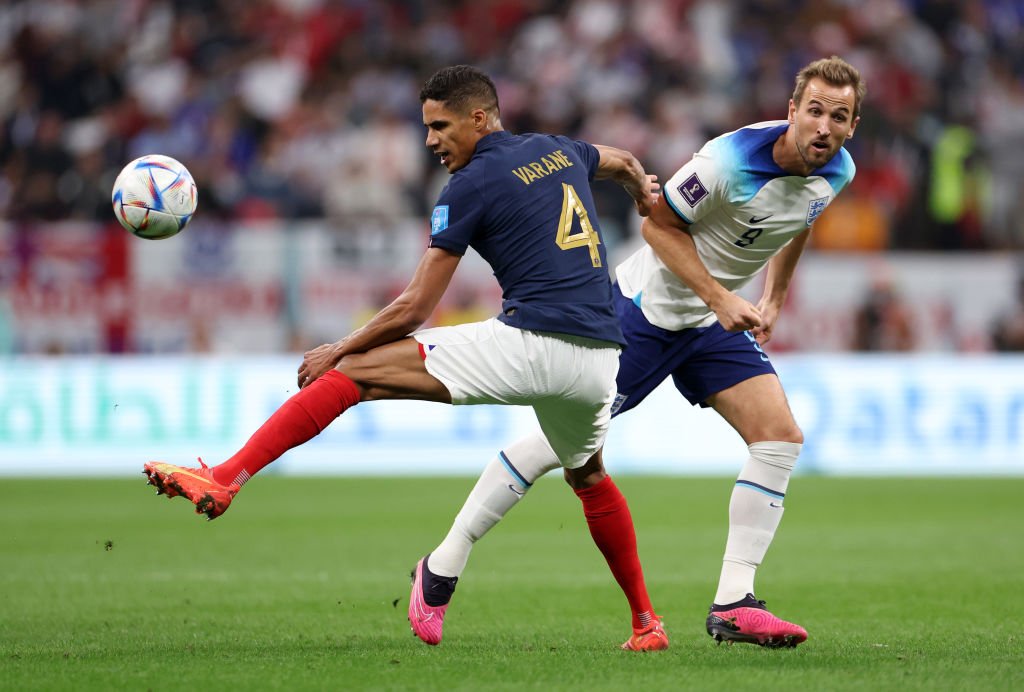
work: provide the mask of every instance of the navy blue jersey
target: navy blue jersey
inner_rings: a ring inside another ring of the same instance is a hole
[[[532,134],[516,135],[501,130],[481,138],[469,163],[455,173],[442,192],[432,213],[430,247],[439,247],[462,255],[470,245],[489,263],[503,291],[501,321],[518,328],[588,337],[621,344],[625,343],[612,303],[611,283],[590,186],[598,167],[599,153],[592,145],[560,136]]]

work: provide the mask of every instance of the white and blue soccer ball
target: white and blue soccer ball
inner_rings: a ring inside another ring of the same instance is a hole
[[[146,155],[132,161],[122,169],[113,186],[112,199],[114,214],[123,227],[138,237],[148,239],[163,239],[175,235],[185,228],[197,208],[198,194],[193,178],[185,166],[173,158],[162,155]]]

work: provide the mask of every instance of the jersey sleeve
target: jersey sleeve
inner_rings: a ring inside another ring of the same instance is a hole
[[[844,147],[840,149],[840,155],[837,157],[838,161],[838,175],[834,176],[837,179],[828,181],[833,187],[837,195],[851,183],[855,176],[856,172],[856,167],[851,156]]]
[[[554,139],[562,146],[569,149],[576,154],[586,167],[588,174],[588,179],[593,181],[596,175],[600,157],[598,150],[592,145],[586,142],[578,140],[574,140],[564,136],[555,136]]]
[[[463,175],[455,175],[441,192],[431,215],[431,234],[428,247],[439,247],[460,255],[464,254],[481,224],[484,212],[484,206],[482,197],[470,179]]]
[[[728,199],[728,178],[723,175],[716,159],[714,141],[711,141],[668,180],[663,189],[666,200],[675,212],[688,224],[694,224],[709,212],[720,205],[722,201]]]

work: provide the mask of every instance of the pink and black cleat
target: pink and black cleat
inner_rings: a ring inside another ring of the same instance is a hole
[[[712,604],[706,622],[707,633],[719,643],[725,642],[730,645],[735,642],[752,643],[768,648],[792,648],[807,640],[807,633],[804,627],[779,619],[766,609],[764,601],[759,601],[750,593],[740,601],[722,606]]]
[[[412,574],[413,580],[408,615],[413,632],[425,643],[436,646],[442,640],[444,616],[459,577],[445,577],[431,573],[427,565],[429,554],[418,562]]]

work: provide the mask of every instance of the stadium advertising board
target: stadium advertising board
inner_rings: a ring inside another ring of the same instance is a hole
[[[237,358],[211,357],[17,357],[0,360],[0,475],[91,474],[95,475],[140,475],[142,463],[150,459],[189,464],[198,456],[213,464],[232,454],[295,389],[296,356]],[[827,474],[1024,474],[1024,456],[1019,452],[1024,431],[1024,358],[1015,356],[953,356],[779,355],[774,358],[807,441],[797,471]],[[499,449],[535,424],[530,409],[492,406],[454,407],[422,402],[372,402],[350,409],[319,437],[289,453],[267,471],[291,474],[477,474]],[[735,474],[747,453],[740,438],[713,412],[690,407],[665,384],[642,405],[612,422],[605,461],[613,473]]]

